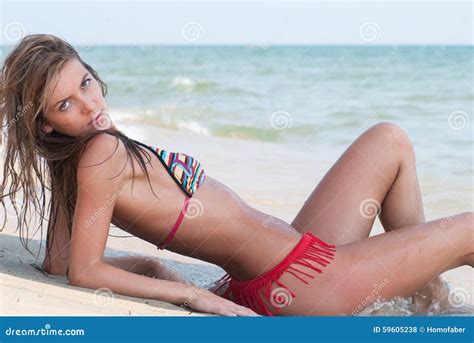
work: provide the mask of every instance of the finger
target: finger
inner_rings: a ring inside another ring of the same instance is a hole
[[[261,315],[251,310],[249,312],[249,316],[261,316]]]
[[[261,316],[255,312],[251,309],[244,306],[240,306],[239,309],[240,311],[244,313],[244,315],[249,316]]]
[[[218,308],[211,312],[211,313],[213,312],[219,315],[224,316],[238,316],[233,308],[225,307],[220,307],[222,308]]]
[[[219,313],[220,315],[225,316],[237,316],[237,314],[231,311],[221,311],[223,312]]]
[[[255,313],[255,312],[248,308],[244,307],[239,307],[237,310],[239,314],[239,315],[244,316],[259,316],[259,315]]]
[[[242,309],[248,317],[249,316],[259,316],[258,314],[251,309],[246,307],[242,307]]]
[[[247,316],[261,316],[261,315],[256,313],[252,311],[249,311],[247,314]]]

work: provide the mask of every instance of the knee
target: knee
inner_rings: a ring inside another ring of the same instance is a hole
[[[459,225],[462,229],[462,231],[466,233],[466,239],[464,242],[466,248],[465,255],[470,255],[474,253],[473,246],[474,248],[474,213],[472,212],[463,212],[458,215],[460,218],[461,224]],[[470,257],[471,259],[468,264],[472,264],[473,257]]]
[[[452,233],[456,235],[456,236],[460,235],[460,236],[464,237],[463,242],[470,246],[474,246],[474,212],[463,212],[458,214],[457,214],[446,217],[442,219],[441,224],[442,227],[449,227],[453,230],[456,231]]]
[[[396,148],[397,151],[401,151],[404,157],[411,155],[414,155],[414,149],[413,144],[411,140],[405,130],[399,125],[395,123],[386,121],[388,122],[381,122],[376,124],[369,129],[370,130],[374,131],[377,135],[382,136],[386,143],[391,145]]]

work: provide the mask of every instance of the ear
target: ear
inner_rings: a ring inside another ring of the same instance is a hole
[[[46,133],[51,133],[53,131],[53,127],[49,125],[46,124],[42,126],[43,131]]]
[[[46,118],[43,121],[43,123],[41,127],[44,132],[47,133],[51,133],[53,131],[53,127],[49,124]]]

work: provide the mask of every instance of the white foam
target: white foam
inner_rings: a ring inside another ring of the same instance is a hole
[[[196,82],[191,79],[186,77],[178,76],[177,78],[176,76],[172,82],[172,85],[176,86],[193,87],[196,85]]]
[[[183,130],[187,130],[194,133],[206,136],[210,135],[209,129],[195,121],[178,121],[177,124],[178,129]]]

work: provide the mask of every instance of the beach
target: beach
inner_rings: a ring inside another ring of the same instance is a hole
[[[252,206],[264,212],[290,222],[308,195],[332,162],[315,159],[306,165],[306,172],[314,174],[315,178],[290,182],[297,171],[301,171],[304,155],[299,156],[295,151],[280,149],[277,155],[262,152],[275,150],[274,143],[237,142],[233,139],[214,137],[206,137],[181,131],[153,128],[128,123],[124,131],[131,137],[139,137],[143,141],[152,145],[157,136],[164,147],[179,148],[196,156],[206,165],[206,172],[228,185]],[[68,286],[66,277],[47,277],[35,268],[43,261],[44,246],[37,261],[22,248],[17,233],[13,232],[13,217],[7,227],[0,235],[0,259],[1,315],[117,315],[178,316],[201,315],[168,303],[147,299],[141,299]],[[224,271],[217,266],[167,251],[159,251],[151,244],[134,237],[120,238],[112,236],[108,238],[106,255],[111,256],[134,254],[160,257],[166,265],[177,270],[187,279],[202,287],[208,285],[223,275]],[[473,276],[472,268],[465,266],[445,273],[442,277],[454,288],[465,290],[470,305],[474,305],[472,284]],[[402,298],[379,304],[377,308],[379,315],[410,315],[410,310],[406,299]],[[251,148],[262,153],[252,160],[253,166],[251,174],[246,168],[247,163],[238,163],[246,160],[245,150]],[[128,236],[125,232],[112,225],[110,234],[116,236]],[[31,250],[37,253],[39,245],[39,234],[32,239]],[[383,231],[378,219],[371,234],[377,234]],[[259,182],[255,181],[255,170],[267,177],[259,177]],[[233,168],[223,168],[224,162],[233,164]],[[282,162],[291,158],[294,163],[290,164]],[[237,168],[241,168],[240,172],[235,172]]]
[[[252,207],[290,223],[312,191],[349,144],[366,129],[380,121],[396,122],[407,131],[415,147],[420,185],[427,221],[473,210],[473,148],[471,115],[473,96],[470,76],[465,71],[471,68],[470,56],[472,48],[359,48],[225,48],[89,47],[81,49],[85,59],[94,66],[109,85],[108,103],[111,117],[119,129],[132,138],[144,143],[170,151],[187,153],[202,162],[207,174],[227,185]],[[7,214],[7,227],[0,234],[0,315],[84,315],[197,316],[202,315],[174,305],[154,300],[128,297],[69,286],[65,277],[47,277],[35,268],[43,261],[45,236],[35,235],[31,239],[31,250],[37,254],[41,241],[43,245],[37,260],[23,249],[18,238],[14,213],[10,210]],[[155,246],[134,237],[110,237],[105,254],[111,256],[135,254],[159,257],[167,264],[198,285],[207,286],[225,273],[220,267],[167,251],[158,251]],[[446,313],[435,306],[428,315],[451,315],[471,313],[474,305],[474,274],[471,267],[464,266],[441,275],[455,292],[453,312]],[[359,315],[415,315],[407,299],[397,298],[370,306]],[[371,235],[381,234],[384,230],[377,218]],[[110,233],[115,236],[128,236],[126,232],[112,226]]]

